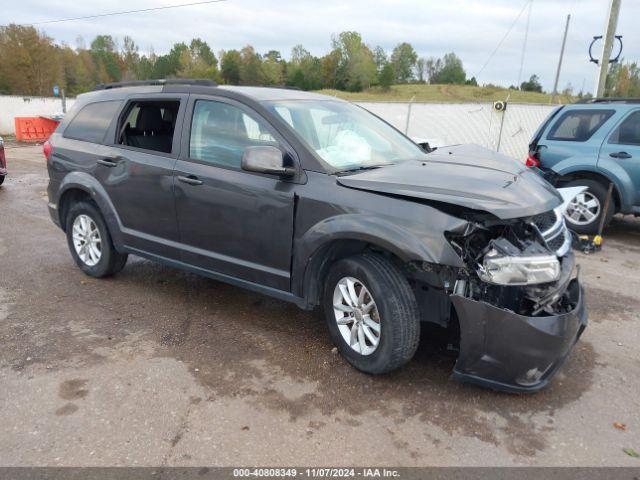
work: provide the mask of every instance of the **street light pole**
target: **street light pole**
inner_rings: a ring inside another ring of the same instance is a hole
[[[602,53],[599,65],[599,70],[595,95],[596,98],[604,95],[605,88],[610,56],[612,51],[619,13],[621,2],[621,0],[611,0],[606,32]]]
[[[553,103],[555,102],[557,95],[559,79],[562,65],[566,42],[568,31],[571,15],[567,15],[567,16],[563,38],[559,60],[556,73],[553,90],[551,101]]]

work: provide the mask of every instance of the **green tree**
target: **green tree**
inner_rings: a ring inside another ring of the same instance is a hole
[[[416,76],[419,83],[425,83],[427,76],[427,58],[421,57],[417,59],[415,66]]]
[[[608,72],[605,87],[605,96],[612,97],[640,97],[640,67],[637,62],[627,62],[621,61],[611,65]]]
[[[451,52],[444,55],[443,59],[429,58],[426,62],[426,67],[427,75],[431,84],[464,84],[466,80],[466,73],[463,67],[462,61],[455,53]]]
[[[64,79],[62,64],[59,57],[59,50],[53,43],[51,38],[31,27],[15,25],[0,27],[0,92],[12,94],[35,95],[50,95],[54,84],[61,84]],[[60,85],[64,88],[64,84]]]
[[[359,33],[351,31],[341,33],[336,37],[332,41],[333,50],[338,60],[337,70],[335,82],[337,87],[352,91],[360,91],[365,88],[369,88],[376,77],[376,66],[372,52],[363,42]]]
[[[282,85],[284,82],[284,64],[279,51],[271,50],[265,54],[262,59],[262,75],[265,85]]]
[[[312,55],[301,45],[297,45],[292,48],[291,59],[288,65],[288,77],[287,84],[305,90],[312,90],[322,88],[323,84],[322,62],[318,58]]]
[[[140,56],[138,47],[130,36],[125,36],[123,39],[123,45],[121,55],[123,67],[122,78],[124,80],[133,80],[139,78],[139,68]]]
[[[221,52],[221,76],[225,84],[238,85],[240,82],[240,72],[241,56],[239,51],[235,50],[230,50]]]
[[[256,53],[254,48],[250,45],[246,45],[240,52],[240,83],[244,85],[263,85],[263,80],[260,56]]]
[[[392,52],[390,60],[395,72],[395,79],[397,83],[408,83],[412,78],[415,65],[418,58],[414,48],[408,43],[404,42],[397,45]]]
[[[187,78],[201,78],[214,80],[218,79],[217,59],[208,44],[197,37],[191,41],[189,48],[181,51],[179,60],[180,66],[177,72],[178,77]]]
[[[520,86],[520,90],[525,91],[542,93],[542,87],[539,81],[539,77],[533,73],[528,81],[522,82]]]
[[[392,64],[387,63],[382,69],[379,75],[379,79],[378,81],[380,86],[384,91],[388,91],[393,83],[395,78],[395,74]]]
[[[90,48],[90,52],[93,58],[96,68],[97,75],[96,82],[103,83],[116,82],[121,80],[122,76],[122,72],[119,55],[117,51],[117,45],[114,39],[109,35],[98,35],[92,42]]]
[[[374,61],[376,65],[377,73],[380,74],[382,70],[389,62],[387,54],[381,46],[376,46],[373,51],[373,55]]]

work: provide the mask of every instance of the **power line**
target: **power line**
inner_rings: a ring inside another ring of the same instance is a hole
[[[103,17],[129,14],[136,13],[142,13],[146,12],[178,8],[192,6],[217,3],[223,2],[227,0],[207,0],[203,1],[195,2],[184,4],[177,4],[165,6],[134,10],[113,12],[107,13],[76,17],[53,20],[21,24],[21,26],[32,26],[57,23],[80,20],[99,18]]]
[[[525,31],[524,36],[524,40],[521,54],[521,58],[518,76],[518,80],[517,81],[516,86],[520,86],[524,64],[527,45],[528,37],[530,22],[533,0],[529,1],[529,7],[527,17]]]
[[[532,0],[526,0],[519,13],[505,34],[492,52],[487,59],[480,70],[475,75],[477,79],[489,63],[495,54],[499,49],[502,45],[505,40],[522,15],[525,10],[527,6]]]

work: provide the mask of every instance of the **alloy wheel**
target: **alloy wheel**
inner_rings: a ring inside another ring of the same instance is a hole
[[[568,205],[565,214],[566,221],[576,225],[587,225],[592,223],[596,220],[600,213],[600,202],[597,197],[588,191],[586,191],[577,195]]]
[[[73,243],[75,251],[82,262],[90,267],[94,266],[100,261],[102,254],[102,244],[100,232],[96,224],[92,218],[85,214],[81,214],[76,217],[73,223],[72,232]]]
[[[370,355],[376,350],[380,342],[381,334],[381,325],[379,311],[371,294],[362,281],[352,277],[344,277],[336,283],[333,296],[333,304],[335,319],[339,330],[343,338],[351,349],[362,355]]]

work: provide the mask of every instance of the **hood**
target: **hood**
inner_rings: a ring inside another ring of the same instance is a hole
[[[447,203],[488,212],[502,219],[525,217],[549,211],[562,203],[562,199],[558,192],[538,174],[511,158],[476,145],[458,145],[449,147],[443,147],[425,156],[423,160],[408,161],[372,170],[368,170],[346,176],[338,177],[338,183],[346,187],[368,191]]]

